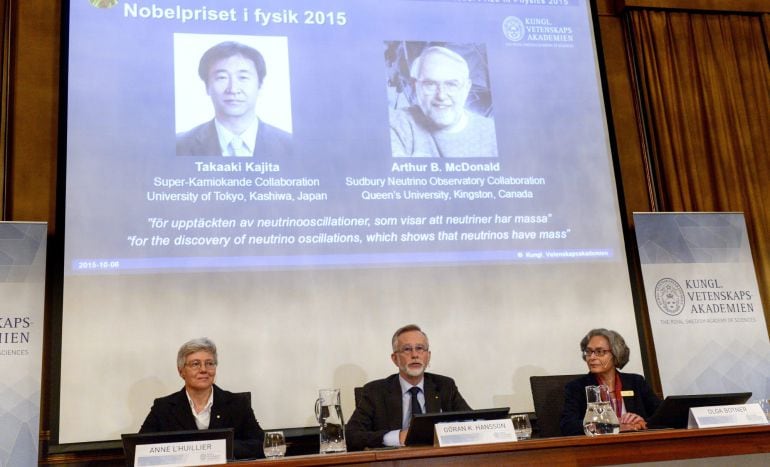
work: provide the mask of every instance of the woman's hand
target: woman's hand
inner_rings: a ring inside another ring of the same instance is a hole
[[[647,427],[645,420],[640,416],[633,413],[627,412],[622,414],[619,421],[620,423],[620,432],[645,430]]]

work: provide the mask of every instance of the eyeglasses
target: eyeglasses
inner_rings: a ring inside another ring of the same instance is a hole
[[[411,346],[405,346],[399,349],[398,352],[401,353],[405,354],[410,353],[414,353],[420,355],[428,351],[428,347],[426,346],[421,345],[417,345],[413,347]]]
[[[598,357],[602,357],[608,353],[612,353],[610,349],[592,349],[588,348],[583,351],[582,352],[583,357],[587,358],[591,356],[592,354]]]
[[[441,87],[447,94],[456,94],[464,85],[466,81],[456,80],[450,80],[441,82],[430,80],[417,80],[418,84],[423,91],[429,94],[434,94]]]
[[[210,360],[203,362],[197,360],[185,363],[185,366],[194,370],[200,370],[203,366],[207,370],[211,370],[216,368],[218,363]]]

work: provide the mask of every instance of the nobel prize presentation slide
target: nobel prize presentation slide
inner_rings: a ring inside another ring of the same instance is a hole
[[[532,410],[529,394],[522,389],[531,372],[582,371],[576,344],[592,324],[617,328],[633,343],[636,334],[590,5],[587,0],[150,0],[106,2],[70,0],[66,20],[66,189],[62,353],[59,441],[63,443],[111,439],[138,429],[153,400],[182,387],[174,366],[177,347],[191,337],[208,336],[220,345],[219,385],[233,391],[251,391],[255,414],[264,428],[313,426],[312,403],[321,387],[342,387],[345,416],[352,414],[352,388],[396,371],[389,360],[391,332],[412,321],[424,327],[435,351],[431,371],[453,376],[473,407],[511,406],[520,411]],[[246,155],[229,151],[235,117],[253,114]],[[82,418],[85,408],[100,407],[100,420]],[[544,351],[543,335],[560,342]],[[207,61],[212,50],[236,50]]]

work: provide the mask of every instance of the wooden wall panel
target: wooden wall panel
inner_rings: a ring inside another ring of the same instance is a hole
[[[8,98],[10,86],[10,81],[8,75],[10,62],[9,43],[8,39],[11,32],[9,11],[11,4],[10,0],[0,0],[0,220],[5,220],[5,200],[6,160],[8,156],[8,124],[9,120],[8,111]]]
[[[615,16],[600,16],[599,23],[608,91],[612,123],[615,135],[617,154],[620,166],[620,177],[623,183],[623,195],[627,212],[625,219],[628,225],[632,225],[632,211],[647,211],[651,209],[651,195],[647,187],[647,177],[644,162],[645,158],[642,137],[638,122],[634,94],[634,83],[630,75],[630,69],[625,46],[623,25],[621,19]]]
[[[634,297],[638,328],[638,333],[645,372],[652,388],[660,393],[660,385],[651,331],[638,260],[633,232],[633,211],[647,212],[653,209],[653,198],[647,182],[645,147],[638,119],[634,87],[626,46],[622,19],[616,15],[602,13],[602,9],[598,8],[599,17],[598,21],[609,101],[608,105],[611,111],[611,124],[613,128],[617,161],[616,176],[621,183],[620,202],[624,212],[623,220],[627,235],[626,243],[630,260],[631,285]]]
[[[20,221],[49,221],[49,233],[54,232],[56,167],[59,95],[58,91],[59,69],[60,2],[48,0],[16,0],[11,2],[15,11],[12,26],[14,34],[11,46],[11,56],[13,63],[10,76],[9,151],[7,186],[6,219]]]
[[[617,9],[621,10],[626,7],[643,8],[668,9],[694,10],[707,11],[734,12],[744,12],[763,13],[770,12],[770,0],[617,0]]]

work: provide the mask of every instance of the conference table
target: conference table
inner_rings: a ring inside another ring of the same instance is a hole
[[[766,465],[770,465],[770,425],[682,430],[659,430],[592,437],[581,436],[522,440],[523,441],[469,446],[439,447],[411,447],[336,454],[292,456],[281,459],[245,461],[227,464],[231,466],[280,466],[375,465],[400,466],[472,465],[477,466],[524,465],[607,465],[756,454],[768,457]]]

